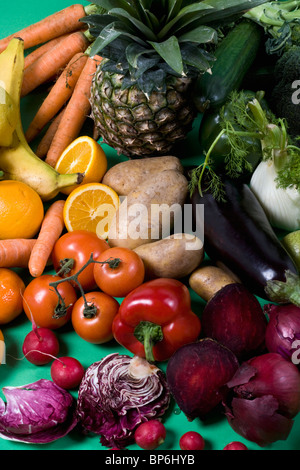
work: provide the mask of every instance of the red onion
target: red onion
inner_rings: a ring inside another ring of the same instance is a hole
[[[295,365],[287,361],[279,353],[266,353],[243,363],[232,378],[227,384],[231,391],[226,402],[224,403],[226,416],[231,427],[239,434],[249,440],[255,442],[262,447],[278,440],[285,440],[290,433],[293,423],[293,419],[300,410],[300,372]]]
[[[254,295],[247,290],[245,286],[239,283],[235,283],[227,285],[218,291],[205,306],[201,319],[202,325],[202,329],[204,336],[211,337],[228,348],[240,359],[246,359],[261,352],[264,345],[265,333],[267,325],[267,319],[260,304]]]
[[[264,306],[264,310],[270,319],[266,329],[265,342],[268,352],[275,352],[281,354],[286,359],[298,364],[299,362],[296,352],[300,344],[299,339],[300,341],[300,308],[292,304],[282,305],[268,304]]]

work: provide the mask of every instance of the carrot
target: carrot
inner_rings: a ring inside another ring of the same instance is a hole
[[[49,149],[54,136],[56,132],[65,110],[64,107],[59,114],[53,119],[51,123],[40,142],[39,143],[35,153],[39,158],[45,158]]]
[[[27,268],[30,256],[33,248],[36,242],[36,239],[6,239],[4,240],[0,240],[0,267],[14,268],[15,267],[23,268]]]
[[[60,236],[64,228],[63,210],[65,202],[64,200],[57,200],[49,207],[44,217],[36,243],[32,249],[28,265],[30,274],[34,277],[40,276],[43,272],[53,249],[55,243]]]
[[[102,58],[98,56],[93,57],[89,57],[84,67],[78,80],[72,95],[65,109],[65,111],[52,142],[45,161],[49,164],[54,167],[61,154],[65,149],[78,135],[90,111],[90,93],[92,81],[96,69]]]
[[[78,31],[68,36],[46,53],[25,69],[24,73],[21,93],[21,97],[25,96],[40,85],[53,77],[59,69],[64,68],[76,53],[85,51],[90,43],[85,34],[80,31]]]
[[[31,142],[40,132],[44,127],[59,111],[62,107],[69,99],[72,93],[82,70],[88,58],[88,56],[80,52],[72,58],[59,77],[37,112],[33,120],[30,124],[26,132],[25,136],[28,142]]]
[[[24,60],[24,68],[26,68],[39,58],[45,53],[47,52],[57,44],[63,39],[71,33],[69,33],[53,39],[49,41],[38,47],[26,56]]]
[[[12,38],[17,37],[21,37],[24,42],[24,50],[44,43],[52,39],[67,33],[70,33],[82,28],[83,24],[80,19],[91,13],[95,10],[95,6],[91,5],[86,7],[80,4],[75,4],[44,18],[43,19],[20,30],[0,40],[0,53],[5,49]]]

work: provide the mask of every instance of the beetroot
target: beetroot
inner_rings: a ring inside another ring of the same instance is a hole
[[[216,341],[210,338],[204,338],[198,342],[190,343],[183,346],[176,351],[171,357],[168,362],[166,372],[167,381],[171,392],[180,409],[184,412],[189,420],[204,416],[215,408],[226,397],[228,390],[227,383],[233,376],[238,368],[239,364],[235,354],[230,350]]]
[[[201,318],[203,335],[214,339],[230,349],[239,359],[243,358],[247,358],[262,350],[264,343],[267,321],[262,308],[260,304],[254,295],[248,291],[244,285],[237,283],[227,285],[218,291],[206,305]]]

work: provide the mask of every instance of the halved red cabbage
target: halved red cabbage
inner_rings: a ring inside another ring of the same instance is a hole
[[[28,443],[41,444],[48,443],[58,439],[69,433],[77,425],[76,410],[76,401],[69,392],[59,387],[52,380],[41,379],[36,382],[18,387],[3,387],[3,393],[6,399],[6,403],[0,398],[0,438]]]
[[[142,422],[162,416],[168,408],[170,401],[170,394],[164,374],[160,369],[143,359],[136,356],[132,357],[115,353],[107,356],[100,361],[93,364],[87,369],[79,388],[77,404],[77,416],[84,430],[100,435],[100,442],[105,446],[123,448],[132,442],[136,427]]]

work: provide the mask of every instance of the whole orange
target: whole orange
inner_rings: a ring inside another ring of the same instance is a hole
[[[25,289],[25,285],[23,281],[19,275],[14,271],[8,268],[0,268],[0,324],[6,324],[12,321],[22,313],[23,309],[23,301],[22,296]]]
[[[32,238],[37,234],[44,216],[44,208],[42,200],[36,191],[23,182],[11,180],[0,181],[0,239]]]

